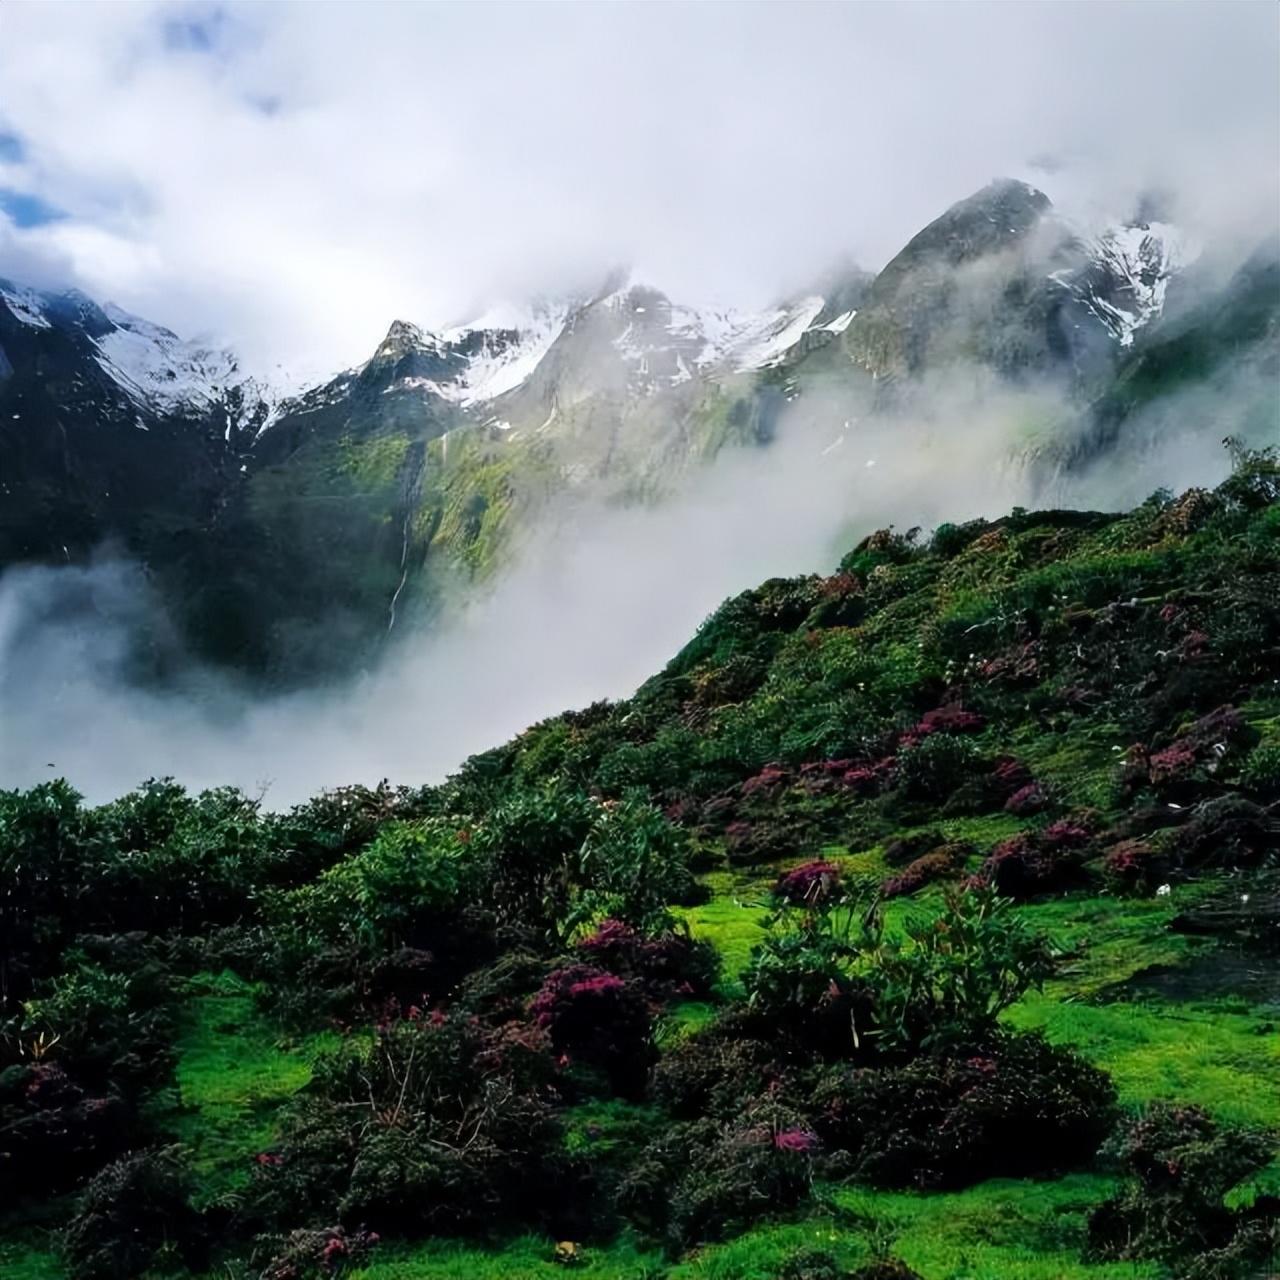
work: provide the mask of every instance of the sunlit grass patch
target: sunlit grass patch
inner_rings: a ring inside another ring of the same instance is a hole
[[[34,1242],[24,1236],[7,1240],[0,1239],[0,1275],[6,1280],[63,1280],[65,1272],[57,1256],[48,1245]]]
[[[711,942],[719,952],[722,965],[720,988],[723,994],[740,993],[739,975],[749,962],[751,950],[764,936],[763,922],[767,914],[767,879],[738,877],[726,872],[719,872],[703,877],[713,895],[707,902],[696,906],[676,909],[676,914],[687,923],[693,936]]]
[[[273,1140],[279,1107],[311,1080],[311,1064],[317,1052],[336,1043],[336,1035],[325,1032],[293,1045],[284,1041],[279,1030],[260,1015],[253,988],[231,973],[198,975],[191,981],[191,993],[178,1039],[173,1088],[157,1102],[159,1122],[191,1150],[193,1163],[201,1183],[201,1199],[207,1201],[247,1183],[252,1156]]]
[[[525,1236],[497,1248],[435,1239],[413,1246],[380,1246],[369,1265],[350,1271],[351,1280],[561,1280],[567,1274],[587,1280],[664,1280],[668,1273],[660,1255],[624,1241],[601,1247],[581,1246],[576,1250],[580,1261],[569,1269],[556,1259],[556,1242],[545,1237]]]
[[[1115,1263],[1091,1264],[1081,1261],[1088,1211],[1110,1194],[1114,1183],[1103,1176],[1079,1173],[1053,1181],[994,1180],[963,1191],[948,1193],[885,1192],[843,1187],[832,1193],[837,1206],[866,1225],[867,1233],[930,1280],[1144,1280],[1165,1274],[1156,1264]]]
[[[1164,899],[1069,897],[1023,907],[1023,914],[1071,955],[1044,993],[1031,993],[1005,1015],[1016,1028],[1042,1028],[1052,1041],[1073,1046],[1089,1060],[1112,1074],[1123,1104],[1134,1109],[1156,1098],[1198,1103],[1226,1123],[1272,1126],[1280,1123],[1280,1038],[1272,1022],[1240,1000],[1171,1001],[1155,998],[1111,999],[1106,992],[1153,965],[1174,965],[1207,952],[1213,945],[1172,932],[1167,926],[1175,914],[1213,889],[1209,882],[1177,888]]]
[[[1123,1105],[1135,1108],[1157,1098],[1199,1104],[1224,1123],[1272,1127],[1280,1124],[1280,1039],[1273,1025],[1258,1016],[1222,1007],[1198,1007],[1153,1000],[1101,1004],[1063,1003],[1046,996],[1030,996],[1008,1013],[1008,1022],[1023,1029],[1043,1028],[1051,1041],[1069,1045],[1111,1074]]]

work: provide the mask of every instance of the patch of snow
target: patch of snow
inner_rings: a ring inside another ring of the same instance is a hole
[[[230,440],[233,430],[261,417],[258,434],[278,418],[287,399],[285,391],[244,372],[234,352],[197,341],[185,341],[168,329],[131,314],[109,302],[102,310],[115,327],[95,341],[99,366],[137,402],[162,414],[183,409],[204,413],[224,405],[225,417],[224,439]]]
[[[0,288],[0,297],[22,324],[39,329],[47,329],[53,327],[44,314],[42,296],[35,291],[21,286],[11,285]]]
[[[784,308],[763,317],[764,323],[748,341],[737,347],[734,354],[736,367],[743,371],[767,367],[775,363],[798,342],[820,312],[824,304],[824,298],[815,295],[804,299],[790,308]]]
[[[778,362],[801,338],[821,311],[825,301],[816,294],[791,305],[756,313],[744,313],[727,310],[703,309],[672,305],[669,332],[679,340],[701,339],[701,348],[694,363],[702,369],[721,366],[740,372],[764,368]]]
[[[1151,222],[1111,227],[1087,242],[1093,265],[1082,274],[1058,271],[1049,278],[1070,289],[1123,347],[1132,345],[1135,333],[1162,313],[1169,280],[1198,256],[1200,249],[1167,223]]]
[[[856,309],[852,309],[843,313],[827,324],[819,327],[821,331],[837,334],[845,331],[857,313]]]
[[[523,312],[509,307],[489,313],[474,322],[444,331],[435,337],[447,348],[479,347],[464,354],[465,364],[456,379],[438,386],[437,394],[464,407],[471,407],[492,400],[517,388],[531,376],[565,327],[569,314],[569,304],[540,302]]]

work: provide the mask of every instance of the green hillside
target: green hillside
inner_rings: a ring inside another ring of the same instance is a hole
[[[165,780],[93,809],[63,780],[0,796],[0,1270],[18,1280],[160,1277],[530,1280],[570,1273],[602,1280],[1201,1280],[1273,1274],[1280,1214],[1280,463],[1238,448],[1234,476],[1216,490],[1156,495],[1129,514],[1017,510],[997,521],[871,535],[828,574],[768,582],[725,603],[670,663],[628,700],[567,712],[466,763],[439,788],[347,788],[277,815],[230,788],[193,795]],[[389,441],[330,480],[356,489],[399,470]]]

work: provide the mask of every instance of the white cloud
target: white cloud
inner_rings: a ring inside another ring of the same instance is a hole
[[[27,154],[7,177],[67,211],[69,218],[21,232],[0,222],[0,267],[32,263],[189,334],[212,329],[260,360],[329,368],[364,357],[395,315],[442,324],[500,295],[581,284],[609,263],[628,259],[679,296],[759,302],[848,254],[874,267],[950,201],[1043,153],[1071,157],[1072,197],[1118,209],[1152,183],[1174,188],[1184,217],[1207,231],[1251,231],[1276,222],[1280,11],[1270,3],[1231,4],[450,4],[6,5],[0,13],[0,127],[21,137]]]

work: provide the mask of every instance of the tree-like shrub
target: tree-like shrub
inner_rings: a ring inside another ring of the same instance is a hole
[[[984,764],[980,751],[968,738],[949,733],[933,733],[899,752],[897,759],[898,778],[908,797],[919,800],[944,801],[961,786],[982,771]]]
[[[256,1280],[329,1280],[363,1264],[379,1241],[378,1233],[359,1230],[348,1231],[339,1224],[330,1227],[296,1229],[284,1237],[268,1242],[274,1254],[259,1274]]]
[[[430,1016],[419,1021],[400,1021],[377,1030],[371,1042],[356,1041],[318,1060],[311,1085],[290,1107],[279,1143],[256,1163],[252,1202],[267,1227],[288,1230],[299,1221],[320,1221],[410,1235],[490,1229],[497,1223],[528,1226],[543,1220],[560,1190],[560,1131],[550,1097],[554,1067],[547,1035],[524,1023],[489,1029],[465,1017]]]
[[[114,1088],[92,1093],[71,1077],[53,1059],[13,1064],[0,1072],[0,1198],[10,1201],[21,1195],[35,1196],[65,1192],[128,1146],[133,1124],[133,1112]],[[38,1053],[42,1046],[38,1038],[32,1047]]]
[[[963,867],[964,861],[970,851],[969,846],[961,844],[943,844],[914,860],[896,875],[887,878],[881,883],[880,892],[882,897],[890,898],[912,894],[932,883],[955,874]]]
[[[709,1120],[673,1125],[640,1154],[620,1186],[618,1196],[620,1211],[648,1232],[664,1235],[674,1249],[684,1250],[696,1244],[727,1238],[767,1214],[790,1211],[808,1195],[819,1141],[797,1114],[767,1102],[754,1105],[732,1120],[721,1123]]]
[[[1060,892],[1083,883],[1085,857],[1082,848],[1061,842],[1047,841],[1038,833],[1025,830],[993,846],[977,873],[978,880],[994,889],[1001,896],[1019,900],[1024,900],[1048,893]]]
[[[749,1101],[784,1085],[787,1078],[786,1050],[778,1047],[775,1027],[755,1025],[756,1021],[732,1011],[676,1043],[662,1054],[653,1071],[652,1092],[653,1099],[682,1120],[710,1116],[723,1120],[739,1115]]]
[[[1249,791],[1265,801],[1280,799],[1280,741],[1273,740],[1258,745],[1250,752],[1241,769],[1241,783]]]

